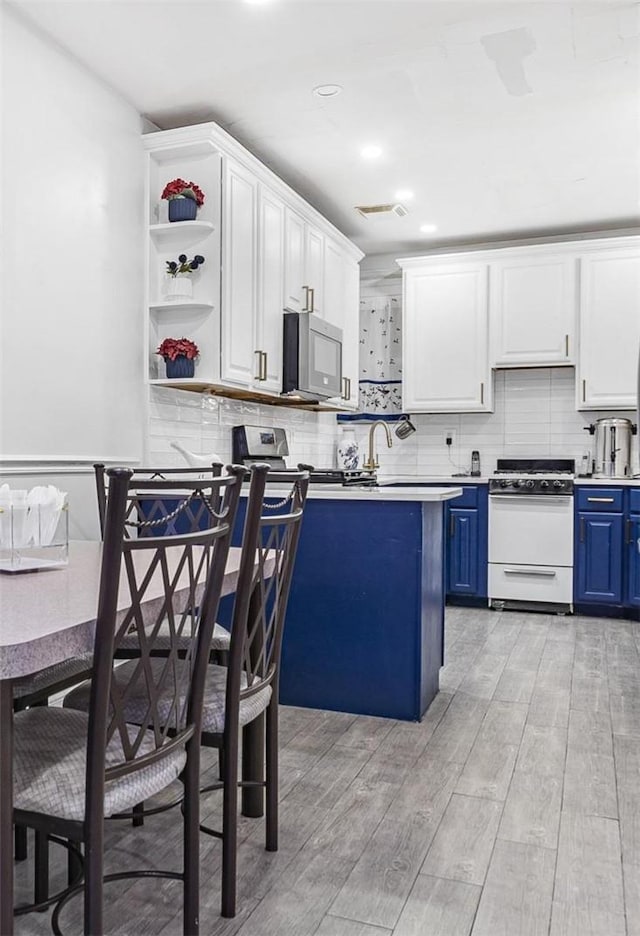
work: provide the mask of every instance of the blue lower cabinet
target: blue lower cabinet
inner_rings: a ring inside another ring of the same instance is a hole
[[[628,559],[627,564],[628,589],[627,590],[627,603],[632,606],[640,606],[640,514],[636,515],[632,514],[627,521],[627,529],[626,546]]]
[[[621,605],[623,601],[623,538],[624,520],[622,512],[618,514],[590,511],[584,511],[577,514],[576,547],[576,588],[575,601],[579,602]]]
[[[479,524],[478,515],[478,510],[461,509],[450,507],[448,512],[449,516],[447,544],[447,594],[475,595],[479,594],[478,541]]]
[[[486,485],[463,486],[463,493],[461,497],[447,503],[446,512],[446,595],[453,598],[485,599],[487,595],[488,563],[488,489]]]

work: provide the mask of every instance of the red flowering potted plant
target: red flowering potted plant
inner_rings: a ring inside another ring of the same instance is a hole
[[[168,200],[168,216],[170,222],[192,220],[196,218],[197,210],[205,202],[205,196],[201,189],[193,182],[177,178],[166,184],[160,198]]]
[[[195,370],[195,359],[199,354],[199,349],[193,341],[185,338],[178,339],[170,338],[165,338],[160,345],[156,353],[164,358],[166,367],[166,376],[170,379],[190,378],[194,376]]]

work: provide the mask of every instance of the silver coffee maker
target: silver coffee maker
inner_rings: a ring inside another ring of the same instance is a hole
[[[631,476],[632,437],[638,429],[628,418],[603,418],[585,428],[594,436],[594,477],[623,479]]]

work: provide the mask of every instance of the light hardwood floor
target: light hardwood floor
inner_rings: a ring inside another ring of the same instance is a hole
[[[447,614],[447,664],[441,673],[441,690],[421,724],[291,708],[282,708],[280,851],[274,854],[264,852],[262,821],[242,819],[239,853],[238,915],[233,921],[219,918],[219,842],[202,837],[202,935],[213,936],[495,936],[640,936],[640,624],[617,620],[448,608]],[[106,929],[113,934],[180,934],[180,884],[149,881],[110,885]],[[108,822],[108,869],[136,867],[180,868],[180,817],[169,813],[148,819],[143,830]],[[18,935],[49,933],[48,913],[18,919]],[[203,813],[214,820],[219,810],[219,793],[203,800]],[[65,932],[80,932],[74,906],[62,915]],[[29,868],[25,862],[17,869],[20,895],[26,898]],[[52,857],[61,873],[66,859],[59,853]]]

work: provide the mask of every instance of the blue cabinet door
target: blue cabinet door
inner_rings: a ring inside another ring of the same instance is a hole
[[[627,551],[628,561],[627,565],[628,577],[628,585],[627,604],[635,606],[640,606],[640,514],[632,514],[627,521]]]
[[[448,512],[447,561],[447,594],[475,595],[479,594],[479,544],[478,540],[479,526],[477,509],[466,509],[450,507]]]
[[[579,512],[577,519],[577,533],[576,556],[577,560],[576,601],[622,605],[623,561],[623,514],[588,512]]]

